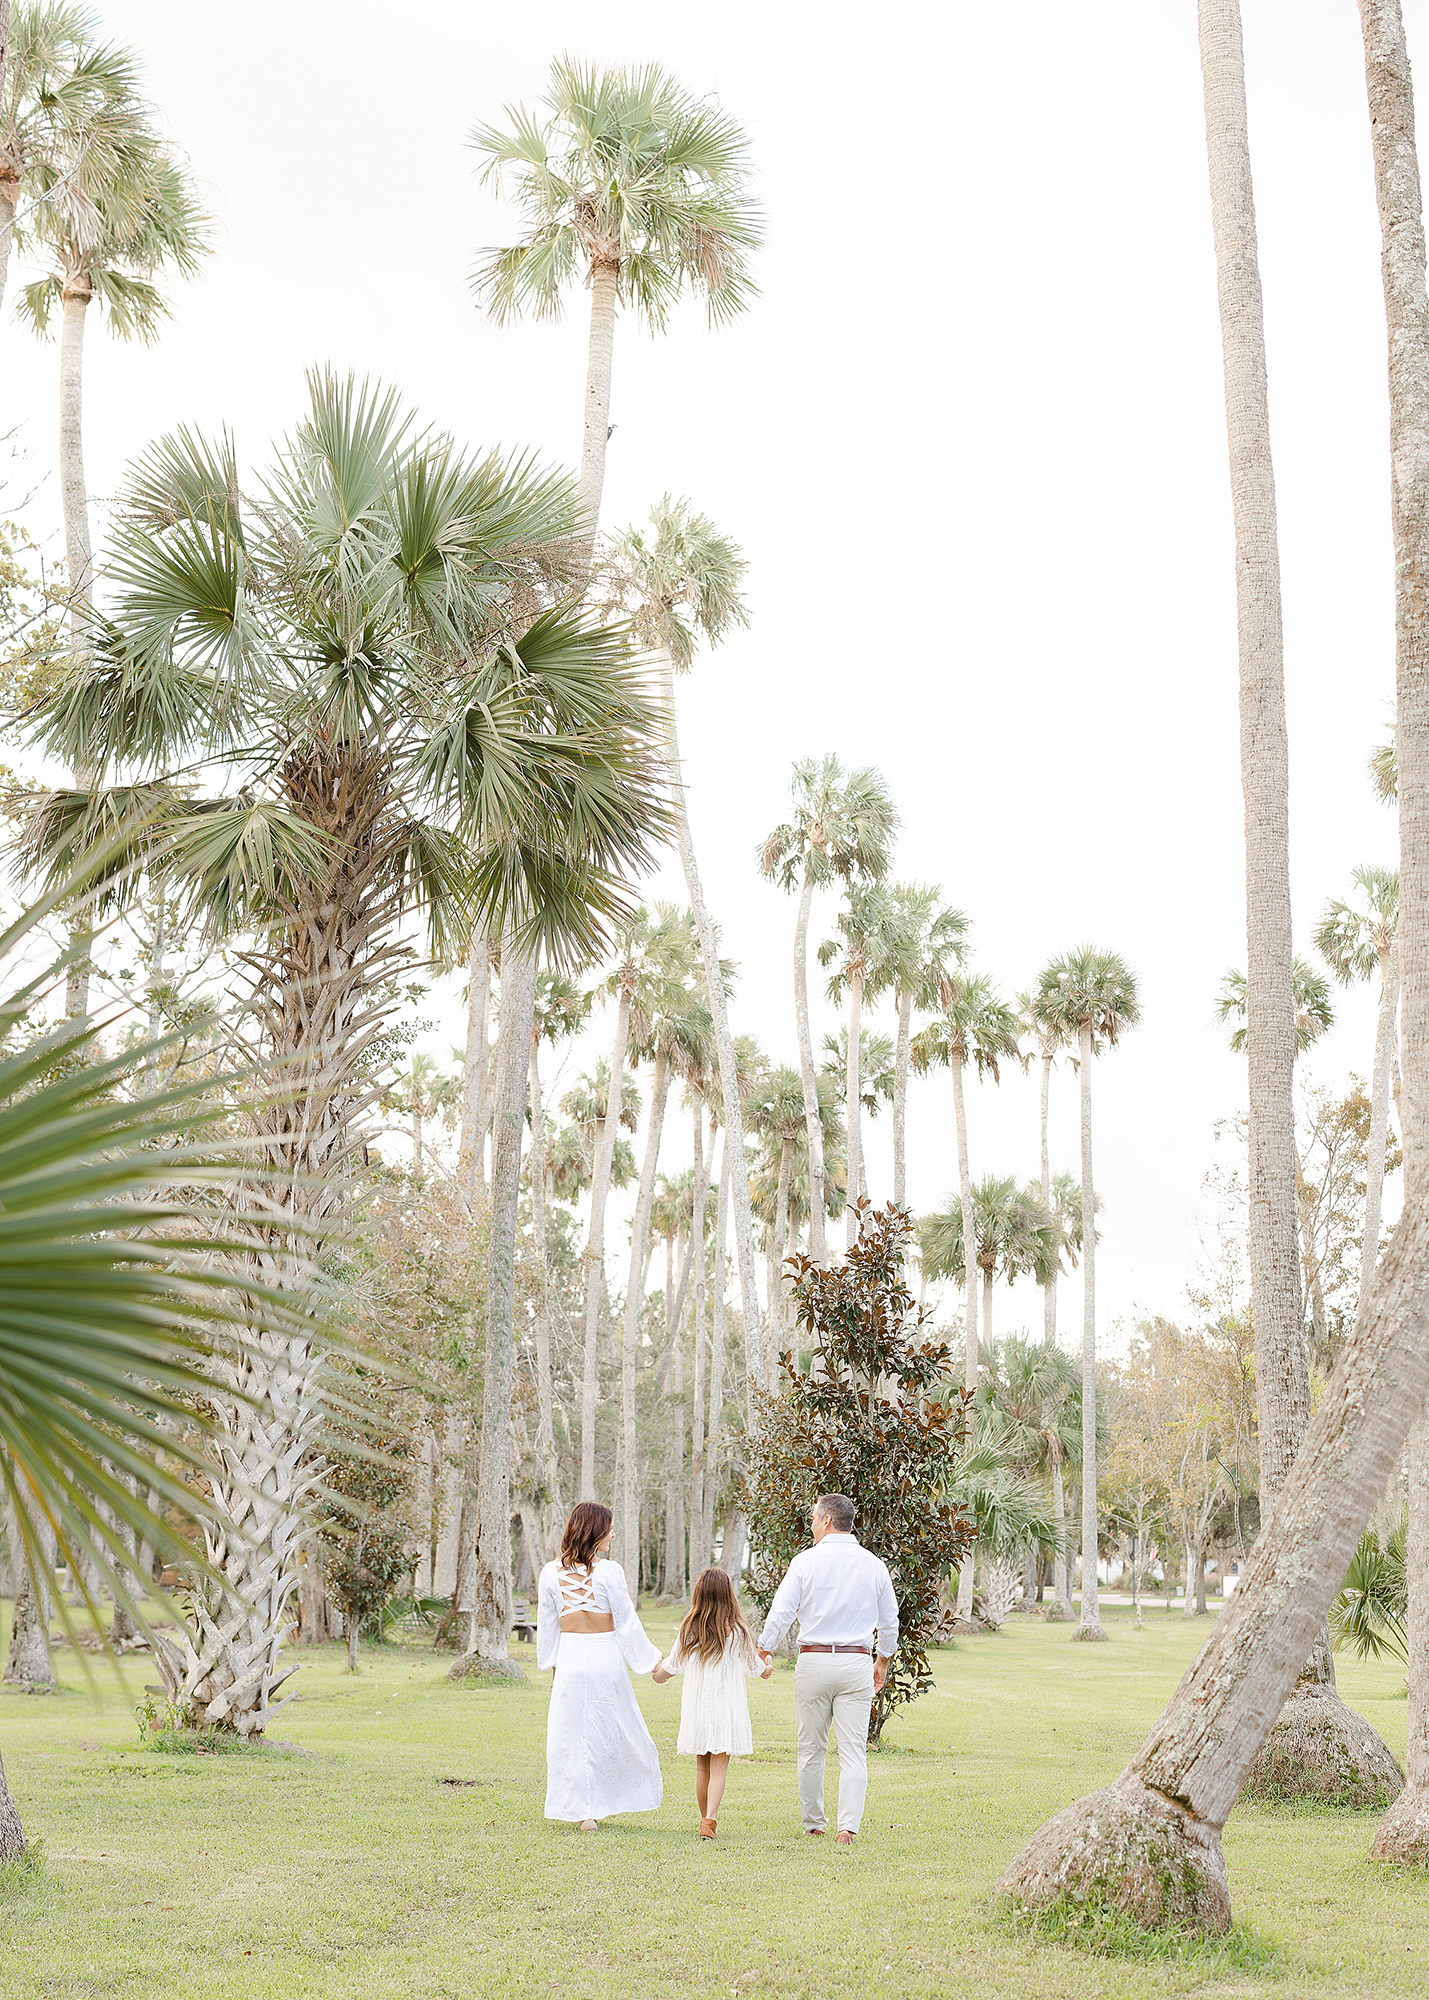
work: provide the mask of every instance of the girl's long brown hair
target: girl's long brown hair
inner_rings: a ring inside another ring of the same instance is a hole
[[[748,1658],[753,1659],[754,1637],[741,1612],[731,1580],[725,1571],[716,1566],[702,1571],[695,1581],[690,1609],[681,1625],[678,1637],[678,1647],[683,1659],[695,1658],[713,1665],[721,1659],[732,1636],[737,1637]]]
[[[611,1529],[613,1518],[611,1510],[600,1502],[582,1501],[573,1508],[564,1529],[560,1551],[560,1563],[566,1567],[591,1568],[597,1547]]]

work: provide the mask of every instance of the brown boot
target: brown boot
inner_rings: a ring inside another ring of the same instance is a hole
[[[699,1831],[700,1838],[706,1840],[712,1840],[716,1837],[717,1821],[713,1818],[706,1817],[701,1819]]]

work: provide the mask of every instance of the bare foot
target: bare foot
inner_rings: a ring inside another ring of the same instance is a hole
[[[579,1823],[579,1830],[583,1833],[592,1833],[598,1830],[598,1824],[596,1820],[588,1818]]]
[[[852,1832],[846,1829],[842,1829],[835,1835],[835,1844],[845,1848],[853,1845],[855,1836]]]

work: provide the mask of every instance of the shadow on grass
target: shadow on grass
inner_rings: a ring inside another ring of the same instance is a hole
[[[1278,1945],[1244,1925],[1236,1925],[1223,1936],[1210,1938],[1188,1928],[1146,1929],[1119,1907],[1096,1895],[1081,1900],[1065,1894],[1041,1910],[1029,1911],[1009,1898],[997,1898],[990,1917],[990,1926],[1005,1936],[1084,1951],[1092,1956],[1179,1967],[1206,1977],[1284,1972]]]

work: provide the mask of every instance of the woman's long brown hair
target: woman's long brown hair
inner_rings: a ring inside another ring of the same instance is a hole
[[[722,1658],[731,1637],[736,1635],[750,1660],[755,1652],[753,1634],[741,1612],[731,1580],[725,1571],[716,1566],[702,1571],[695,1581],[690,1609],[681,1625],[678,1637],[678,1647],[683,1659],[695,1658],[713,1665]]]
[[[563,1566],[591,1569],[598,1545],[610,1531],[613,1521],[612,1511],[600,1502],[582,1501],[573,1508],[564,1529],[560,1551],[560,1561]]]

